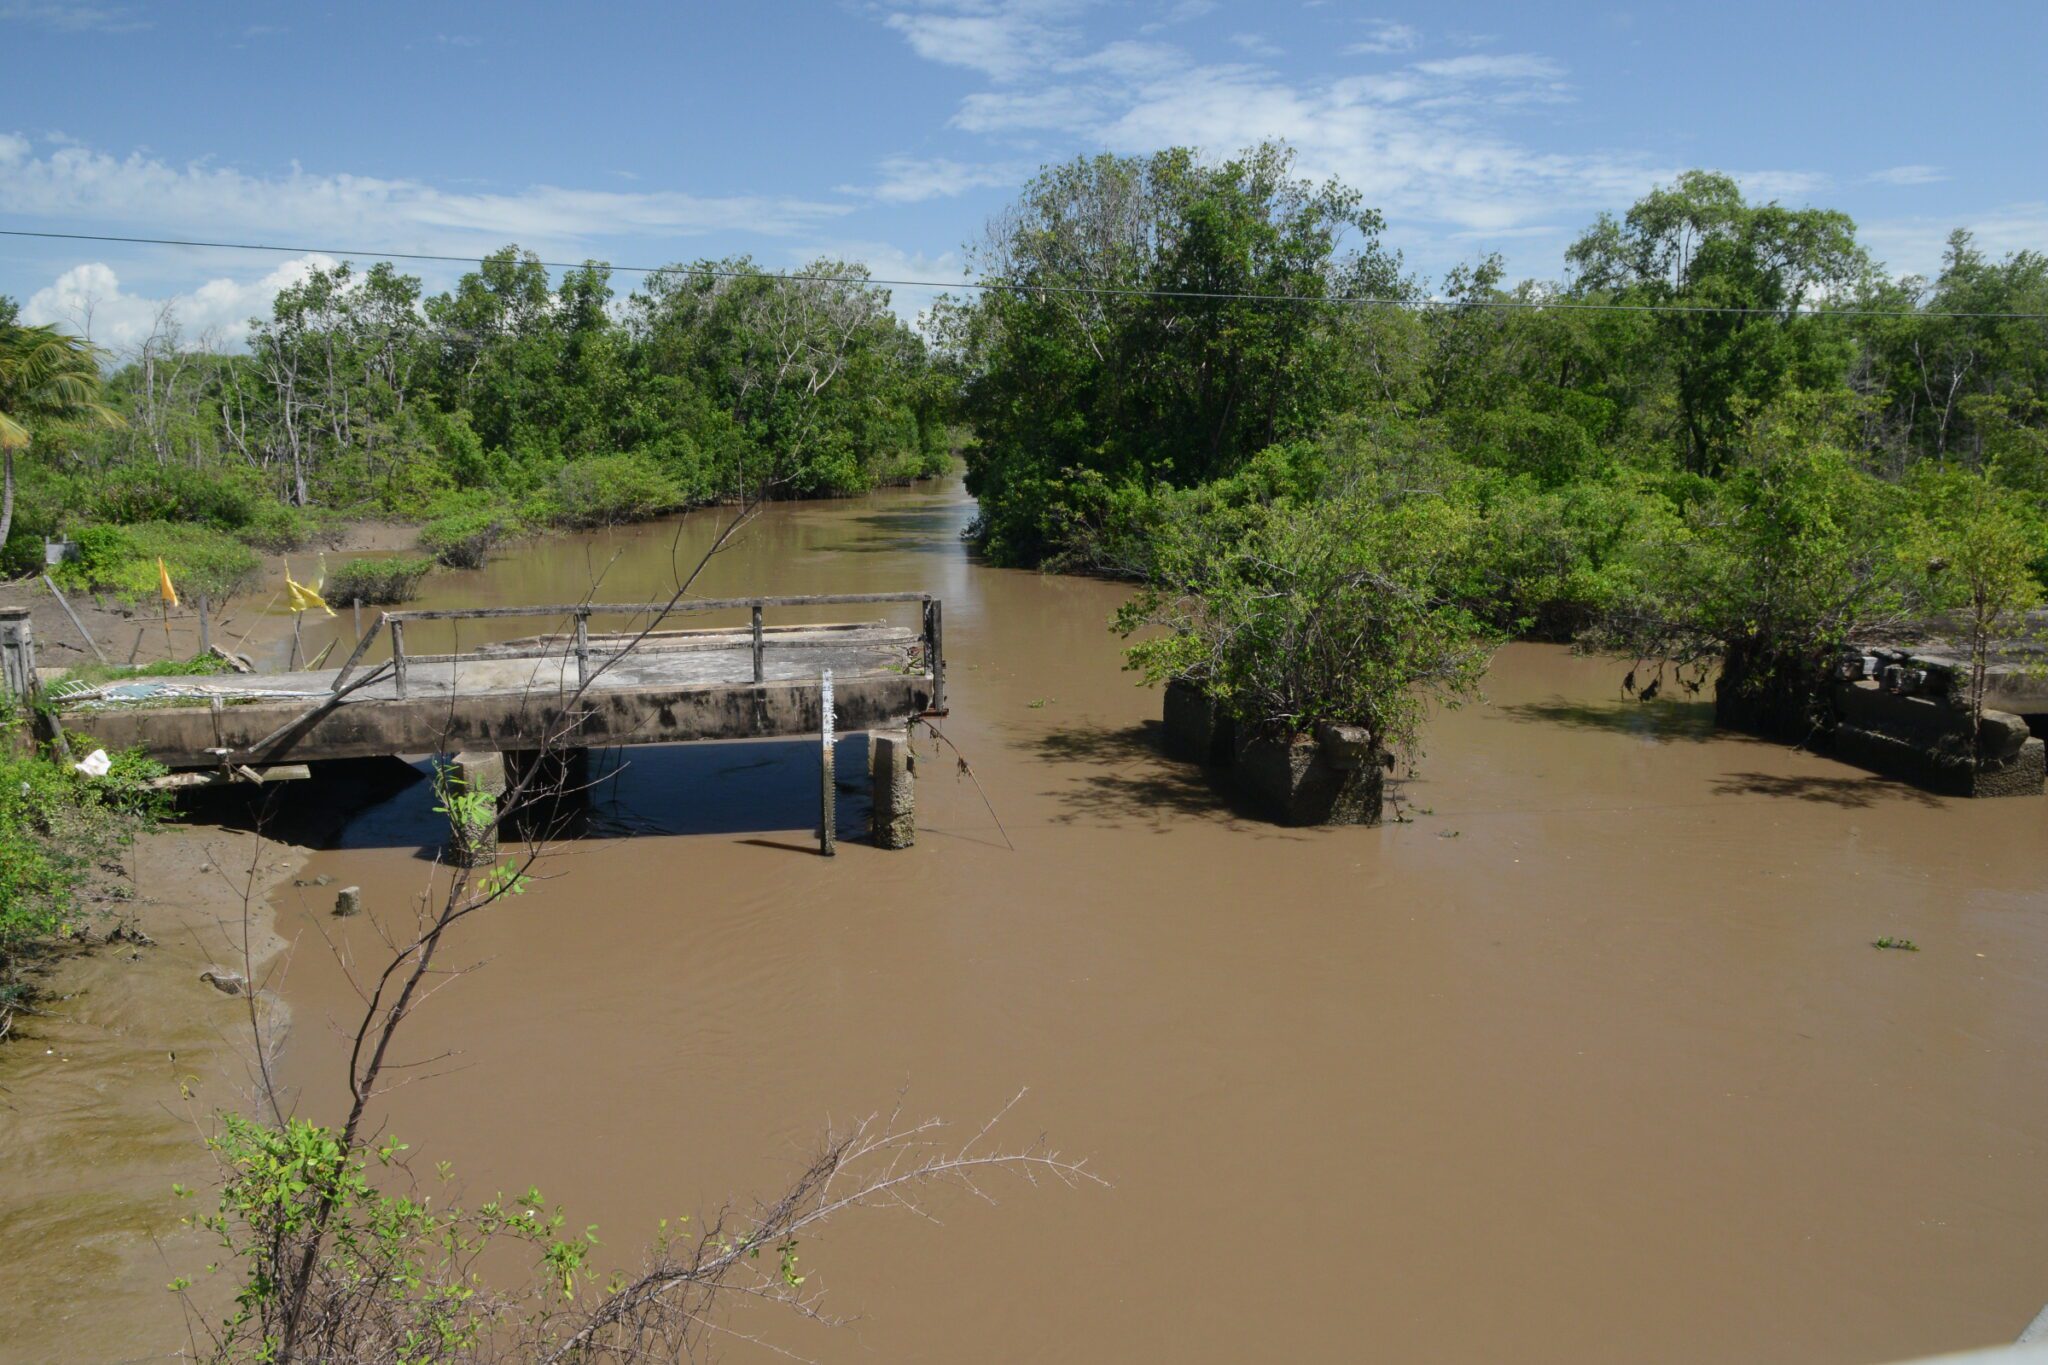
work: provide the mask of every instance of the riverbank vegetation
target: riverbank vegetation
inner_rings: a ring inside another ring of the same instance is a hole
[[[110,861],[167,809],[168,799],[147,784],[163,770],[139,754],[112,755],[108,772],[95,777],[42,750],[33,738],[30,712],[13,697],[0,694],[0,1040],[10,1031],[13,1017],[33,996],[27,973],[36,958],[82,925],[89,912],[83,893],[109,870]]]
[[[297,547],[339,518],[371,516],[425,522],[432,552],[448,563],[475,564],[501,538],[537,528],[602,526],[734,497],[772,477],[776,496],[833,496],[936,473],[949,466],[950,380],[859,265],[821,259],[797,279],[767,275],[745,259],[678,264],[620,296],[604,266],[591,264],[554,279],[533,255],[507,246],[439,296],[389,266],[318,266],[277,296],[269,316],[254,320],[246,353],[227,353],[209,337],[188,338],[168,311],[146,341],[114,365],[85,408],[41,382],[38,403],[0,405],[34,435],[33,456],[9,462],[23,489],[12,525],[0,528],[0,569],[21,574],[42,564],[42,539],[179,522],[190,538],[163,551],[175,578],[232,543],[270,551]],[[0,332],[26,341],[47,331],[18,327],[14,305],[0,299]],[[73,359],[90,387],[93,353],[73,341]]]
[[[1751,203],[1729,177],[1694,171],[1589,227],[1569,249],[1564,281],[1507,284],[1497,257],[1459,268],[1432,286],[1407,273],[1356,191],[1299,179],[1285,148],[1266,145],[1217,163],[1178,149],[1145,158],[1099,156],[1044,171],[991,227],[976,264],[994,287],[936,317],[969,429],[968,480],[982,507],[972,537],[993,562],[1110,574],[1145,585],[1120,625],[1165,625],[1130,656],[1147,674],[1195,680],[1258,728],[1299,734],[1337,717],[1412,738],[1412,720],[1380,710],[1360,690],[1470,690],[1466,660],[1504,633],[1580,639],[1638,656],[1646,690],[1698,689],[1720,668],[1723,718],[1790,730],[1803,723],[1816,671],[1849,635],[1963,603],[1994,604],[2008,626],[2048,569],[2048,324],[2048,256],[2025,251],[1994,261],[1958,231],[1935,279],[1887,277],[1842,213]],[[1999,586],[1958,587],[1979,572]]]

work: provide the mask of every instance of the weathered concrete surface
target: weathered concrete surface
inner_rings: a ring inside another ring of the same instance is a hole
[[[1234,723],[1209,697],[1193,684],[1174,679],[1164,687],[1164,716],[1165,748],[1171,757],[1208,766],[1226,766],[1234,760]]]
[[[1823,747],[1836,758],[1943,793],[1971,797],[2039,795],[2044,791],[2043,741],[2030,737],[2027,719],[2009,712],[1985,709],[1971,744],[1971,715],[1946,674],[1917,678],[1892,663],[1878,678],[1838,682],[1829,694],[1838,720]],[[1902,685],[1921,690],[1900,691]]]
[[[823,667],[834,670],[837,714],[841,729],[895,729],[930,708],[935,687],[912,631],[882,626],[793,628],[767,653],[764,683],[752,683],[751,640],[746,631],[691,632],[682,647],[637,650],[600,674],[577,705],[575,659],[464,658],[454,663],[410,663],[404,699],[390,676],[362,688],[283,737],[258,757],[267,762],[440,752],[530,750],[563,745],[589,747],[816,734],[821,726],[817,678]],[[174,681],[237,699],[215,711],[202,704],[65,711],[65,724],[112,749],[140,745],[170,768],[219,767],[222,747],[238,755],[315,705],[333,686],[336,670]]]
[[[1281,822],[1292,825],[1377,825],[1382,821],[1386,755],[1366,728],[1321,724],[1313,737],[1273,738],[1240,737],[1235,721],[1193,684],[1168,682],[1163,697],[1164,745],[1169,757],[1225,769],[1228,778]]]
[[[1253,739],[1239,744],[1231,776],[1281,822],[1292,825],[1377,825],[1382,817],[1385,769],[1375,755],[1365,762],[1361,751],[1372,749],[1362,730],[1333,744],[1306,737]],[[1352,732],[1356,727],[1327,727]]]
[[[449,817],[451,833],[448,855],[451,862],[473,867],[488,864],[496,860],[498,852],[498,804],[506,789],[506,764],[502,754],[491,752],[463,752],[452,758],[453,780],[450,785],[451,808]],[[488,800],[488,814],[474,821],[464,819],[453,799],[459,796],[482,796]]]
[[[891,849],[909,848],[915,843],[915,764],[907,730],[871,731],[869,737],[869,762],[871,789],[871,831],[875,846]]]

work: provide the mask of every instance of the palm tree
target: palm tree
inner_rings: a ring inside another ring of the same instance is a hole
[[[4,546],[12,527],[15,499],[15,455],[32,443],[31,421],[79,417],[111,426],[122,424],[120,415],[100,401],[99,351],[88,342],[45,326],[0,326],[0,546]]]

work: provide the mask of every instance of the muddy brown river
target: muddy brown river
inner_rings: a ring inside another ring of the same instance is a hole
[[[1115,585],[977,566],[957,539],[973,505],[956,485],[773,508],[701,581],[705,595],[931,590],[945,601],[952,737],[988,799],[925,744],[916,848],[815,856],[816,745],[795,743],[631,749],[606,757],[592,835],[557,848],[531,892],[474,922],[457,956],[476,965],[415,1018],[413,1056],[458,1053],[381,1102],[381,1120],[426,1161],[453,1160],[472,1193],[539,1187],[629,1265],[659,1219],[778,1188],[827,1118],[904,1105],[973,1126],[1029,1086],[1002,1131],[1087,1156],[1109,1189],[993,1185],[997,1206],[941,1195],[938,1225],[888,1211],[855,1214],[801,1248],[845,1328],[743,1311],[733,1326],[822,1360],[1872,1362],[2013,1339],[2048,1298],[2048,811],[2041,800],[1939,800],[1822,759],[1712,731],[1705,705],[1624,700],[1613,664],[1534,644],[1502,651],[1481,704],[1435,717],[1403,822],[1372,830],[1285,830],[1251,817],[1155,747],[1159,698],[1119,670]],[[420,606],[530,601],[661,596],[714,523],[708,515],[524,547],[478,574],[440,575]],[[372,926],[326,915],[327,891],[284,892],[279,929],[299,944],[282,992],[295,1017],[284,1069],[309,1114],[339,1114],[349,987],[316,929],[368,958]],[[442,829],[418,787],[362,814],[306,871],[360,886],[375,913],[396,914],[427,885]],[[1874,951],[1881,934],[1915,939],[1919,953]],[[840,821],[855,837],[865,801],[846,795]],[[728,1359],[778,1358],[733,1339]]]

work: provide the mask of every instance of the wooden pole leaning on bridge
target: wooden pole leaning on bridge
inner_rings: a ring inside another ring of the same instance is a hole
[[[61,591],[48,574],[43,574],[42,580],[97,659],[103,665],[107,665],[109,661]]]

